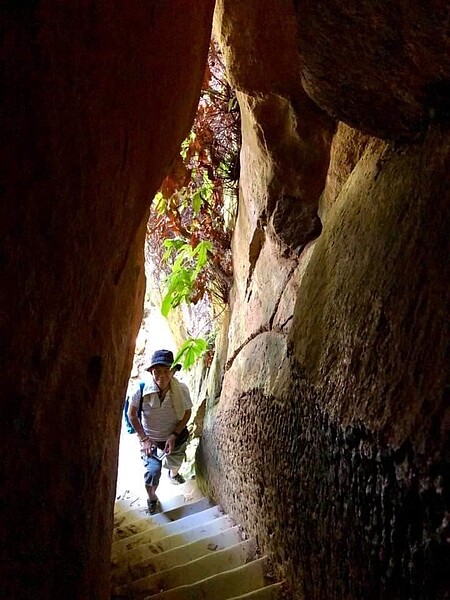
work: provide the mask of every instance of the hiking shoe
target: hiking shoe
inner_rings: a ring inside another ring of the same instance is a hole
[[[152,500],[148,499],[147,502],[148,511],[150,515],[153,515],[157,513],[158,509],[158,499]]]
[[[185,483],[185,479],[178,473],[174,476],[172,477],[169,471],[169,480],[172,484],[176,485],[180,485]]]

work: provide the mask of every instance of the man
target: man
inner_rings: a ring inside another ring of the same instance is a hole
[[[152,379],[145,383],[142,392],[142,412],[140,421],[138,414],[141,398],[141,391],[138,387],[129,400],[128,418],[138,435],[141,445],[141,452],[145,467],[144,479],[148,496],[147,505],[150,514],[156,514],[158,507],[158,500],[156,493],[160,478],[162,466],[169,469],[169,480],[175,484],[182,484],[186,481],[178,472],[184,459],[188,433],[186,426],[191,414],[192,404],[187,386],[177,380],[174,376],[177,371],[181,369],[181,364],[173,365],[174,358],[172,352],[167,350],[159,350],[154,352],[148,365],[144,369],[150,372]]]

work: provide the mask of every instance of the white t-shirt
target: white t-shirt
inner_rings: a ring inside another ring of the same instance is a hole
[[[179,420],[176,415],[174,409],[170,390],[168,390],[162,403],[157,392],[143,395],[142,414],[141,419],[144,431],[152,440],[164,442],[173,431]],[[183,392],[181,395],[186,410],[192,409],[192,404],[188,387],[180,381],[179,383]],[[140,397],[140,387],[130,398],[129,403],[139,409]]]

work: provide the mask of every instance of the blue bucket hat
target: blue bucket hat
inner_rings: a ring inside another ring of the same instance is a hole
[[[153,367],[157,365],[163,365],[167,367],[173,367],[177,371],[181,370],[181,364],[173,365],[174,359],[173,353],[169,350],[161,349],[163,350],[158,350],[153,353],[148,363],[145,368],[145,370],[149,370]]]

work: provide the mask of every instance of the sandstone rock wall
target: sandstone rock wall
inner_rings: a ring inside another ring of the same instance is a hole
[[[276,571],[289,582],[294,599],[445,598],[448,587],[446,560],[449,469],[445,453],[448,432],[447,363],[449,283],[449,188],[450,146],[445,91],[450,72],[446,57],[440,61],[436,44],[447,44],[443,2],[430,3],[425,14],[422,3],[346,2],[277,2],[241,3],[234,0],[219,1],[215,24],[243,110],[243,140],[239,213],[233,244],[235,276],[224,378],[220,400],[207,413],[198,459],[200,484],[224,504],[273,557]]]
[[[0,210],[0,279],[3,287],[0,302],[0,369],[2,467],[1,490],[1,597],[20,600],[68,598],[101,600],[109,597],[109,557],[121,406],[131,365],[134,340],[140,320],[143,290],[143,242],[149,203],[189,128],[198,98],[211,29],[213,1],[197,0],[194,13],[191,1],[106,3],[87,0],[82,2],[7,2],[3,11],[5,34],[3,39],[6,70],[5,151],[6,192]]]

